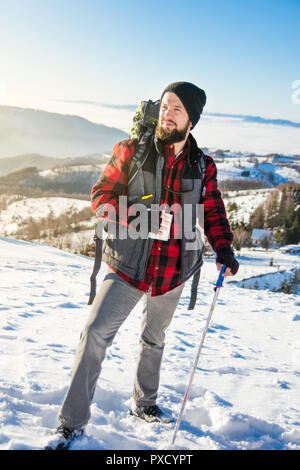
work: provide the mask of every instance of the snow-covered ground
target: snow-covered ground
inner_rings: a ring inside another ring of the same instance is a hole
[[[300,449],[300,415],[299,398],[300,376],[300,296],[241,288],[234,282],[279,269],[268,264],[271,252],[242,250],[239,260],[242,265],[236,277],[224,281],[204,345],[174,449]],[[66,392],[80,333],[89,315],[89,280],[93,263],[92,259],[68,253],[43,245],[0,237],[0,296],[1,300],[0,387],[0,449],[42,449],[57,425],[57,412]],[[138,349],[141,315],[140,302],[121,328],[108,352],[93,400],[91,419],[86,429],[86,436],[73,445],[73,449],[169,449],[175,425],[149,424],[128,415]],[[158,403],[173,413],[177,417],[195,355],[213,296],[213,289],[217,276],[214,259],[207,257],[202,271],[197,306],[193,311],[188,311],[190,281],[186,284],[172,323],[167,332]],[[287,269],[299,266],[299,256],[272,252],[274,262]],[[104,264],[99,277],[99,284],[107,268]]]

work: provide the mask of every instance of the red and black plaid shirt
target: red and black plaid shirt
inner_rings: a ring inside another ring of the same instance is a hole
[[[164,178],[160,204],[166,204],[170,207],[175,204],[172,209],[174,216],[168,241],[154,240],[145,276],[143,281],[132,279],[123,273],[113,268],[122,278],[142,291],[147,292],[152,284],[151,296],[160,295],[180,285],[180,239],[173,236],[177,229],[174,223],[175,217],[176,204],[181,202],[180,195],[164,189],[169,187],[174,191],[180,191],[181,173],[187,158],[189,147],[189,141],[183,151],[175,159],[174,146],[165,145],[165,163]],[[105,204],[111,204],[118,215],[118,196],[126,195],[127,177],[131,160],[134,153],[134,143],[128,139],[115,145],[111,158],[101,174],[97,183],[93,186],[91,194],[92,208],[96,212],[100,205],[105,213]],[[205,193],[201,201],[204,205],[204,230],[209,242],[215,251],[228,251],[232,242],[232,235],[226,215],[224,204],[217,186],[216,167],[211,157],[206,156],[206,164]],[[109,218],[109,209],[105,218]]]

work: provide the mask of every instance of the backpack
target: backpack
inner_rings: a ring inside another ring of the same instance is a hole
[[[128,184],[130,184],[135,177],[139,177],[141,186],[144,193],[144,184],[142,168],[150,152],[154,140],[155,130],[158,121],[160,104],[160,100],[155,101],[150,100],[146,101],[142,101],[138,107],[133,118],[133,123],[129,134],[129,138],[135,141],[135,152],[132,158],[128,176]],[[102,258],[102,237],[97,235],[97,225],[94,236],[95,248],[95,254],[93,271],[90,278],[90,295],[88,305],[91,305],[96,295],[96,277],[100,269]],[[194,274],[192,283],[190,303],[188,309],[192,310],[195,306],[197,295],[197,289],[199,281],[201,268]],[[201,160],[199,165],[201,172],[202,184],[205,178],[205,162]]]
[[[148,156],[153,143],[155,130],[158,120],[159,114],[160,100],[154,101],[151,100],[147,101],[142,101],[138,107],[134,116],[131,130],[128,137],[136,142],[136,147],[135,152],[130,165],[128,177],[128,185],[138,175],[139,175],[141,186],[144,194],[144,183],[141,177],[142,173],[141,169]]]

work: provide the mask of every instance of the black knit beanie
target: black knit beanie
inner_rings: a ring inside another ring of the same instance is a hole
[[[187,112],[194,128],[200,118],[200,116],[206,103],[206,95],[204,91],[195,85],[191,83],[181,81],[183,82],[175,82],[169,85],[162,93],[161,100],[166,92],[172,92],[176,94],[184,106]]]

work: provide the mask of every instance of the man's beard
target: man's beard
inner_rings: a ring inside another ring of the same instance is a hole
[[[175,127],[175,128],[171,130],[165,127],[164,127],[159,123],[157,124],[156,131],[156,135],[164,144],[168,144],[170,145],[179,142],[184,141],[186,137],[188,131],[189,125],[189,120],[186,125],[183,129],[179,130]]]

